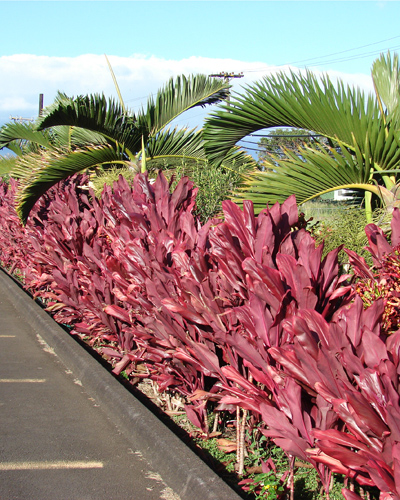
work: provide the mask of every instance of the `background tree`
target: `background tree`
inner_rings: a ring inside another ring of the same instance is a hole
[[[281,159],[288,159],[285,150],[296,151],[303,145],[309,145],[316,140],[318,136],[307,130],[291,128],[279,128],[270,131],[268,136],[262,137],[258,142],[258,146],[259,150],[258,155],[258,162],[260,170],[270,169],[270,161],[276,156]]]

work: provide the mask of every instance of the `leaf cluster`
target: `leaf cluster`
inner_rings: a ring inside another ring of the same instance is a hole
[[[347,250],[357,278],[356,287],[356,291],[362,299],[365,307],[367,308],[372,306],[374,302],[380,299],[384,301],[384,311],[382,319],[382,333],[389,335],[400,331],[400,242],[399,235],[400,219],[398,210],[396,210],[391,221],[391,226],[392,230],[391,235],[392,241],[390,245],[387,240],[381,228],[373,224],[367,226],[366,231],[369,245],[366,249],[371,257],[373,262],[373,268],[370,267],[361,256],[355,256],[354,252]]]

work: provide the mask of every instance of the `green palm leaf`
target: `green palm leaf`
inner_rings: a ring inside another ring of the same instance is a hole
[[[56,126],[48,130],[51,135],[54,145],[58,148],[67,148],[72,150],[76,148],[82,148],[90,144],[107,144],[107,141],[103,135],[84,128],[72,126]]]
[[[128,166],[129,162],[122,159],[120,155],[109,145],[103,146],[89,147],[84,150],[80,150],[69,152],[53,150],[44,152],[40,155],[36,154],[27,154],[19,158],[18,163],[14,171],[16,176],[20,178],[20,185],[16,200],[17,202],[17,211],[23,223],[25,223],[30,211],[38,199],[51,187],[62,180],[76,173],[91,169],[98,167],[111,166],[117,164]]]
[[[300,148],[298,152],[285,150],[286,160],[274,156],[264,165],[268,170],[263,172],[256,170],[247,175],[243,188],[235,193],[233,199],[239,203],[246,199],[251,199],[255,205],[257,213],[267,205],[277,202],[281,203],[294,193],[298,204],[303,203],[311,199],[334,190],[343,189],[359,189],[366,190],[379,195],[378,187],[370,183],[371,165],[368,159],[360,164],[358,155],[352,155],[342,143],[335,148],[328,148],[317,145]]]
[[[38,118],[37,128],[40,130],[61,125],[66,125],[78,127],[100,134],[108,141],[115,144],[124,145],[125,149],[132,159],[140,151],[142,134],[136,127],[136,119],[133,114],[125,115],[124,111],[120,104],[112,99],[106,99],[104,95],[94,94],[95,95],[81,96],[74,98],[64,98],[55,102],[44,110],[42,115]]]
[[[156,97],[149,97],[146,108],[141,111],[138,116],[139,127],[143,132],[153,136],[170,124],[173,120],[186,111],[192,108],[199,106],[203,107],[207,105],[214,104],[227,98],[230,86],[225,82],[208,77],[204,75],[193,75],[188,78],[182,75],[177,77],[175,81],[171,78],[167,84],[163,88],[159,90]]]
[[[305,75],[291,73],[268,77],[262,81],[246,88],[244,94],[235,96],[229,106],[223,105],[206,122],[204,135],[206,155],[210,160],[220,164],[229,149],[245,136],[260,129],[278,127],[291,127],[309,130],[326,137],[331,145],[335,145],[336,149],[327,149],[323,147],[306,148],[295,152],[287,152],[287,159],[274,158],[268,172],[253,171],[247,178],[242,191],[236,194],[237,201],[245,198],[253,200],[261,207],[278,200],[282,201],[291,194],[295,193],[299,203],[328,192],[344,188],[359,189],[375,193],[384,201],[382,193],[370,183],[373,178],[385,183],[387,193],[392,193],[398,174],[400,162],[399,133],[398,120],[393,118],[399,111],[399,65],[397,56],[393,59],[381,57],[372,68],[377,96],[370,95],[366,97],[360,90],[347,87],[340,81],[334,86],[327,76],[319,79],[308,70]],[[382,100],[386,106],[388,111],[383,110]]]
[[[377,95],[385,106],[388,114],[389,121],[394,118],[397,122],[400,118],[400,69],[399,58],[396,53],[392,59],[389,51],[386,56],[383,54],[374,62],[371,71]]]
[[[17,154],[22,154],[23,149],[34,144],[51,150],[53,146],[51,139],[48,134],[35,130],[34,125],[30,123],[9,123],[0,128],[0,149],[7,148],[12,150]]]
[[[6,155],[8,156],[0,157],[0,177],[3,176],[10,175],[14,169],[18,158],[17,156]]]
[[[181,129],[176,128],[172,130],[168,129],[161,132],[149,140],[146,147],[146,161],[151,162],[152,160],[169,159],[175,159],[206,160],[203,145],[202,135],[200,131]]]
[[[246,88],[245,95],[237,95],[228,105],[222,105],[220,111],[214,113],[206,120],[204,136],[206,153],[210,160],[221,162],[227,151],[240,140],[247,135],[263,128],[280,127],[292,127],[306,129],[325,136],[333,141],[340,140],[349,148],[354,148],[356,144],[361,150],[368,135],[370,150],[374,152],[376,143],[387,149],[390,145],[384,146],[385,133],[380,118],[380,111],[375,99],[370,96],[366,99],[360,90],[347,87],[340,81],[336,88],[328,77],[323,77],[320,82],[309,70],[305,76],[292,73],[288,75],[281,73],[276,76],[268,77],[262,81]],[[376,153],[376,162],[380,165],[382,158]]]
[[[159,160],[175,160],[203,162],[206,168],[207,160],[204,149],[204,144],[202,131],[179,129],[176,128],[172,130],[168,129],[160,133],[155,137],[150,139],[147,145],[146,154],[147,158],[146,160],[150,167],[153,160]],[[257,165],[251,156],[245,153],[240,148],[234,147],[225,157],[222,166],[226,169],[237,171],[239,167],[247,172],[253,170]]]

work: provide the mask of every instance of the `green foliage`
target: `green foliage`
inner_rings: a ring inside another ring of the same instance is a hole
[[[198,446],[208,452],[214,459],[223,464],[228,472],[234,472],[235,468],[236,458],[236,453],[226,453],[218,447],[217,439],[215,438],[205,440],[200,438],[195,439],[195,441]]]
[[[221,202],[230,197],[230,193],[242,182],[242,178],[241,173],[245,172],[247,168],[245,164],[238,165],[236,169],[223,167],[217,167],[211,164],[187,160],[180,160],[172,161],[158,160],[157,167],[162,170],[168,179],[173,181],[172,187],[173,189],[182,177],[187,176],[191,179],[199,190],[196,200],[197,207],[196,212],[202,223],[213,217],[218,216],[221,211]],[[91,179],[96,195],[99,197],[105,184],[111,186],[118,178],[120,174],[131,184],[137,172],[134,169],[117,167],[109,169],[103,171]]]
[[[324,242],[324,247],[323,256],[343,244],[345,248],[352,250],[371,262],[370,255],[364,248],[367,243],[367,239],[365,235],[365,211],[360,208],[337,203],[310,202],[301,207],[304,211],[306,220],[312,218],[313,220],[309,222],[308,228],[318,245]],[[340,265],[344,265],[348,263],[348,255],[342,250],[338,256]]]
[[[248,444],[248,456],[244,459],[245,466],[251,466],[260,465],[262,461],[267,461],[271,454],[271,449],[267,447],[268,439],[255,428],[252,433],[246,432],[246,436]]]
[[[90,184],[93,188],[97,197],[100,197],[102,190],[103,192],[104,185],[112,186],[118,179],[121,174],[131,185],[134,178],[138,171],[126,167],[122,168],[118,167],[113,167],[115,168],[105,169],[98,173],[98,175],[91,177]]]
[[[380,105],[384,105],[387,111],[387,119],[388,121],[392,120],[396,122],[400,119],[400,67],[398,54],[394,54],[393,61],[389,51],[386,56],[381,54],[380,58],[374,61],[372,69],[372,75],[379,99]]]
[[[313,140],[308,130],[302,129],[285,129],[279,128],[274,130],[270,131],[269,136],[261,138],[258,144],[260,150],[258,154],[259,160],[261,164],[266,160],[268,160],[271,154],[276,154],[283,158],[287,156],[284,154],[285,149],[296,150],[300,147],[305,144],[309,145]]]
[[[0,176],[2,179],[4,181],[9,178],[10,174],[15,166],[16,156],[6,155],[4,156],[0,156]]]
[[[276,476],[274,472],[270,471],[271,472],[265,473],[255,474],[251,476],[253,482],[248,484],[249,492],[256,494],[255,495],[255,500],[273,500],[279,498],[278,495],[284,491],[280,481]]]
[[[296,469],[294,477],[294,491],[296,500],[321,500],[326,498],[326,494],[321,491],[321,485],[318,479],[317,471],[306,467],[300,467]],[[342,500],[343,496],[341,490],[344,486],[344,477],[335,473],[329,493],[329,500]]]
[[[219,167],[213,164],[209,163],[205,165],[200,162],[189,164],[183,162],[174,170],[175,184],[179,181],[181,177],[187,175],[194,183],[199,190],[196,200],[197,208],[197,213],[203,223],[209,219],[219,215],[221,211],[221,202],[226,199],[229,199],[233,190],[241,184],[242,178],[240,174],[246,172],[246,165],[242,164],[232,168],[228,168],[223,166]]]

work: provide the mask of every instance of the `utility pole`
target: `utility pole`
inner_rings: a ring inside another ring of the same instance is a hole
[[[42,112],[43,108],[43,100],[44,94],[42,93],[40,94],[39,95],[39,111],[38,116],[40,116]]]
[[[244,75],[243,72],[237,74],[233,73],[222,72],[218,74],[210,74],[209,77],[216,78],[222,78],[227,84],[232,79],[239,78],[243,78]],[[230,98],[230,93],[228,90],[228,94],[227,103],[229,106]]]

